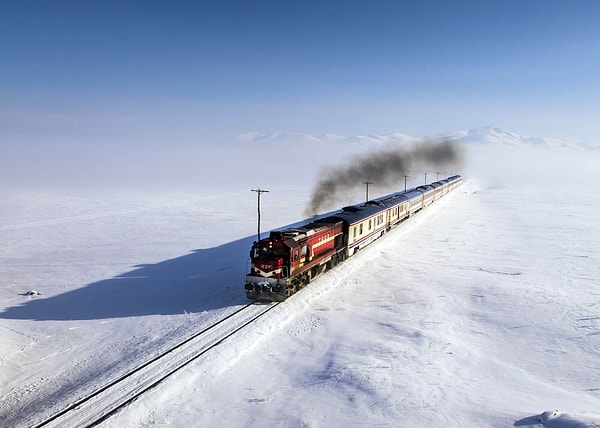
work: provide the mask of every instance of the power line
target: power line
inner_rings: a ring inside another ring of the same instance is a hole
[[[261,241],[260,240],[260,236],[261,232],[260,229],[261,217],[260,204],[261,194],[269,192],[270,191],[258,188],[256,189],[252,189],[250,190],[257,193],[257,204],[258,218],[257,225],[258,223],[257,230],[257,242]]]
[[[365,181],[362,183],[366,185],[366,201],[364,202],[368,202],[369,200],[369,186],[370,184],[374,184],[374,182],[369,181]]]

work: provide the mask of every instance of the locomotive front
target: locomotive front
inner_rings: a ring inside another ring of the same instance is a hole
[[[282,301],[305,286],[315,277],[344,259],[347,252],[344,231],[343,222],[336,218],[323,218],[306,225],[281,231],[272,231],[269,237],[254,243],[251,252],[251,271],[246,277],[245,289],[248,298],[256,300]]]
[[[256,300],[262,300],[283,301],[287,297],[286,293],[290,269],[291,255],[291,248],[286,243],[281,232],[271,232],[269,238],[263,239],[253,244],[250,255],[251,259],[251,272],[247,275],[245,286],[247,297]]]

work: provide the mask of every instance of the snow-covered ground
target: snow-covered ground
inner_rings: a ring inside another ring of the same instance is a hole
[[[600,153],[561,145],[521,144],[511,134],[487,127],[484,131],[467,133],[464,185],[285,302],[242,335],[235,336],[200,361],[183,370],[104,423],[108,426],[308,426],[504,427],[511,426],[600,427],[600,223],[595,209],[600,203],[600,186],[595,176]],[[45,416],[238,307],[246,302],[243,287],[249,249],[256,232],[256,197],[245,180],[236,190],[187,193],[102,190],[94,193],[21,189],[3,191],[0,214],[0,339],[0,426],[29,426]],[[263,198],[263,231],[300,221],[310,195],[310,186],[265,184],[272,191]],[[30,290],[41,292],[39,296],[25,295]]]

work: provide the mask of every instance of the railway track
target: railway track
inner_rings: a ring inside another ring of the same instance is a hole
[[[91,427],[99,424],[152,388],[214,348],[277,306],[279,302],[267,305],[253,302],[235,311],[226,317],[200,331],[141,365],[82,398],[50,417],[41,422],[32,424],[33,428],[60,427]]]

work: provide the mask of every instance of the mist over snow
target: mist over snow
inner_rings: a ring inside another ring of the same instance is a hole
[[[429,137],[417,137],[401,134],[341,136],[332,134],[318,135],[291,133],[266,134],[252,133],[241,134],[229,141],[214,142],[175,135],[172,141],[139,141],[135,139],[109,138],[56,140],[18,141],[12,145],[3,145],[0,160],[0,179],[6,188],[15,188],[68,190],[79,189],[84,191],[120,188],[159,191],[189,191],[236,190],[242,182],[256,186],[281,186],[285,188],[315,186],[327,171],[350,162],[353,157],[396,148],[400,150],[428,141],[454,141],[460,146],[475,146],[498,147],[500,157],[514,157],[517,163],[521,155],[517,152],[513,154],[508,146],[516,150],[539,148],[547,151],[554,148],[583,148],[553,139],[525,137],[492,126],[482,128]],[[421,184],[424,172],[447,174],[451,171],[439,171],[433,166],[424,165],[409,172],[409,186]],[[360,200],[362,192],[356,192],[348,203]],[[499,160],[498,165],[506,164]]]
[[[600,201],[600,185],[596,177],[600,152],[551,139],[521,136],[492,126],[433,137],[450,140],[465,156],[459,171],[465,184],[282,303],[240,335],[231,338],[103,423],[103,427],[202,426],[259,427],[267,426],[534,427],[600,427],[600,225],[596,209]],[[0,217],[0,426],[30,427],[248,302],[243,291],[250,246],[256,238],[256,186],[271,190],[262,197],[262,233],[302,221],[313,189],[328,169],[341,167],[350,159],[395,148],[409,149],[432,139],[399,134],[358,136],[253,133],[241,135],[227,145],[177,144],[85,149],[57,144],[3,149]],[[437,178],[438,169],[421,164],[409,172],[409,188]],[[364,201],[364,189],[344,193],[338,206]],[[369,190],[374,198],[386,192],[376,182]],[[403,178],[394,190],[404,189]]]

